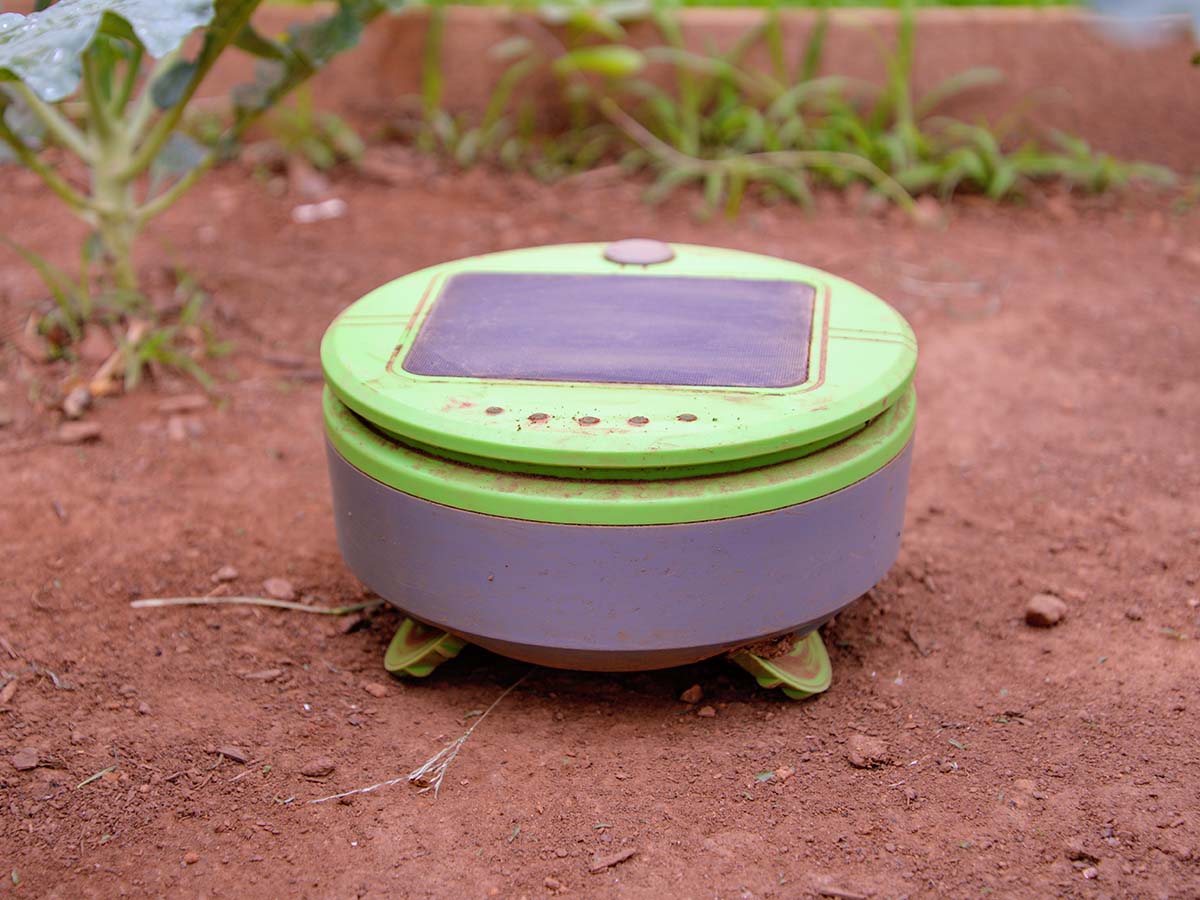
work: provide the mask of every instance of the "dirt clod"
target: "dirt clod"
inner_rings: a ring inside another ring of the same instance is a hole
[[[562,889],[562,882],[558,879],[552,876],[547,876],[543,883],[545,888],[550,891],[556,893]]]
[[[364,690],[373,697],[382,699],[387,696],[389,692],[386,685],[376,682],[367,682],[362,685]]]
[[[891,756],[885,742],[881,739],[861,734],[854,734],[847,740],[846,751],[846,757],[853,767],[865,769],[879,767],[885,765],[891,761]]]
[[[1131,621],[1141,621],[1144,617],[1144,612],[1141,607],[1136,605],[1128,608],[1124,614],[1127,619]]]
[[[151,714],[152,710],[150,706],[147,702],[143,701],[138,704],[137,710],[138,714],[143,716],[147,716]]]
[[[183,857],[183,862],[187,865],[193,865],[199,862],[201,857],[196,851],[187,851]]]
[[[1064,601],[1055,595],[1046,593],[1040,593],[1031,597],[1026,606],[1024,616],[1026,624],[1035,627],[1052,627],[1060,623],[1066,615],[1068,607]]]
[[[102,429],[99,423],[81,421],[77,422],[63,422],[55,432],[54,439],[57,444],[71,445],[101,440]]]
[[[39,752],[36,747],[28,746],[20,749],[10,757],[10,761],[13,767],[19,771],[25,771],[35,769],[39,764]]]
[[[680,696],[680,700],[691,705],[697,703],[702,699],[704,695],[702,687],[698,684],[694,684],[683,692]]]
[[[712,706],[706,705],[699,708],[696,713],[697,717],[708,718],[715,718],[717,714],[716,709]]]
[[[266,579],[263,583],[263,589],[267,596],[276,599],[286,601],[294,601],[296,597],[296,592],[294,586],[289,580],[279,577],[273,577]]]
[[[333,760],[327,757],[319,757],[304,764],[299,771],[301,775],[307,778],[321,778],[329,775],[335,770],[336,766]]]

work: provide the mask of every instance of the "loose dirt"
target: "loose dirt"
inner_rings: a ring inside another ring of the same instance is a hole
[[[386,182],[342,172],[331,183],[347,214],[307,226],[290,220],[297,197],[277,197],[235,166],[219,171],[165,218],[145,267],[174,257],[198,273],[215,300],[218,333],[237,349],[210,365],[220,384],[213,406],[163,403],[196,387],[168,380],[95,405],[80,422],[100,426],[85,442],[57,443],[58,415],[39,406],[65,370],[29,363],[8,345],[0,357],[0,609],[0,673],[19,682],[0,711],[0,895],[35,897],[193,896],[258,897],[1200,897],[1200,877],[1200,278],[1198,213],[1173,214],[1159,197],[954,206],[947,229],[920,228],[822,196],[817,212],[753,207],[736,220],[697,221],[688,195],[658,209],[639,204],[637,186],[592,175],[552,188],[482,170],[456,174],[399,151],[372,151],[390,157]],[[489,715],[458,754],[437,799],[402,784],[315,806],[306,801],[403,776],[465,730],[528,667],[472,648],[424,682],[389,681],[381,662],[398,614],[378,609],[347,620],[256,607],[129,609],[136,597],[258,593],[268,578],[288,581],[300,601],[345,605],[365,598],[335,547],[322,447],[317,349],[324,326],[347,304],[389,278],[446,259],[524,245],[640,235],[742,248],[809,262],[866,285],[902,310],[920,337],[920,424],[902,556],[886,580],[824,630],[836,673],[831,691],[809,702],[789,702],[720,660],[665,672],[607,675],[537,669]],[[62,265],[72,265],[79,232],[24,175],[0,171],[6,230]],[[11,255],[0,264],[0,322],[9,334],[38,286]],[[1024,607],[1039,592],[1065,600],[1070,613],[1053,629],[1026,626]],[[853,766],[849,752],[869,738],[873,768]],[[680,699],[695,684],[713,716]]]

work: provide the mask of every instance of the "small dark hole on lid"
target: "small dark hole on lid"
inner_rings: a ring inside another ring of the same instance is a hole
[[[539,422],[548,420],[551,417],[547,414],[542,412],[536,412],[528,416],[528,419],[533,422]]]
[[[697,420],[697,416],[693,414],[689,413],[684,413],[677,416],[677,420],[685,422],[692,422]]]
[[[485,409],[486,414],[491,415],[497,415],[503,413],[505,410],[501,407],[495,406],[491,406]]]
[[[649,423],[649,418],[642,416],[635,416],[628,419],[628,424],[638,426],[644,425]]]
[[[584,425],[594,425],[600,422],[599,418],[592,416],[583,416],[578,419],[579,424]]]

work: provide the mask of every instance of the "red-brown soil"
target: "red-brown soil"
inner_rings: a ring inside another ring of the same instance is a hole
[[[94,409],[103,440],[74,447],[50,442],[58,414],[33,405],[65,372],[27,363],[8,345],[0,358],[0,402],[17,420],[0,431],[0,637],[0,671],[19,680],[0,717],[0,895],[19,897],[209,896],[240,897],[737,897],[1200,897],[1200,239],[1196,213],[1172,214],[1161,197],[1097,201],[1037,200],[1026,207],[958,203],[947,229],[923,229],[824,198],[817,213],[751,207],[736,221],[697,222],[687,195],[658,210],[638,204],[637,186],[593,176],[553,188],[487,172],[453,173],[398,153],[391,184],[343,173],[332,188],[349,206],[345,217],[304,227],[288,220],[295,197],[276,198],[235,166],[214,174],[155,231],[215,296],[220,334],[237,342],[234,356],[212,363],[220,400],[173,440],[156,405],[186,384],[159,383]],[[404,775],[457,735],[528,667],[472,649],[421,684],[389,680],[380,663],[398,616],[390,610],[345,633],[343,620],[243,607],[130,610],[134,597],[206,594],[219,567],[237,567],[229,593],[260,593],[263,579],[280,576],[327,603],[356,602],[364,592],[338,556],[329,508],[315,372],[319,335],[337,311],[380,282],[436,261],[515,246],[632,235],[732,246],[803,260],[858,281],[897,305],[919,334],[921,418],[902,557],[886,580],[826,629],[836,680],[823,697],[788,703],[720,660],[664,672],[612,675],[535,669],[471,736],[436,800],[403,783],[322,806],[305,801]],[[78,231],[24,175],[3,171],[4,229],[66,266]],[[9,333],[38,287],[11,255],[0,262],[0,319]],[[1051,630],[1024,625],[1024,603],[1044,590],[1068,602],[1067,619]],[[847,761],[856,734],[880,739],[885,766],[860,770]],[[42,765],[20,772],[9,758],[34,746]],[[264,362],[267,353],[307,358],[299,371]],[[309,780],[299,770],[327,756],[333,773]],[[593,875],[593,857],[637,853]],[[678,699],[694,683],[705,693],[695,706]],[[231,745],[245,752],[244,765],[214,752]],[[145,266],[167,257],[150,246]]]

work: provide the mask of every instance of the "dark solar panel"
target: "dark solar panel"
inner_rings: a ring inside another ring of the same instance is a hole
[[[806,381],[815,289],[800,282],[653,276],[466,273],[452,276],[436,300],[402,366],[407,371],[418,375],[525,380],[745,387],[785,387]]]

